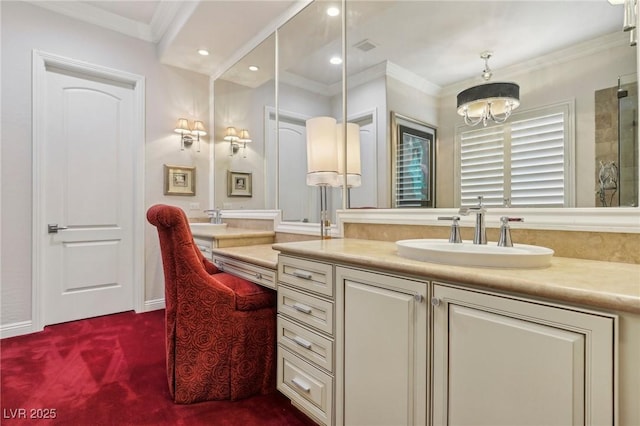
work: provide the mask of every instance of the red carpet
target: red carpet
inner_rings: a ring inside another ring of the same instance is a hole
[[[1,340],[1,401],[0,424],[5,425],[183,425],[251,425],[270,426],[315,424],[294,407],[278,392],[237,401],[214,401],[188,405],[176,405],[171,401],[166,378],[164,347],[164,310],[140,314],[130,312],[45,327],[43,332]]]

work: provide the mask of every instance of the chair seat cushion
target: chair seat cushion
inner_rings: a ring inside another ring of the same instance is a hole
[[[236,309],[243,311],[250,311],[274,306],[276,298],[273,291],[244,279],[223,272],[212,275],[212,278],[229,288],[235,293]]]

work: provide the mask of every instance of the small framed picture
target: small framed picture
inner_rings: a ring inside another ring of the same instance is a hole
[[[164,164],[164,195],[195,196],[196,174],[195,167],[178,166],[168,165]]]
[[[228,171],[227,173],[228,179],[228,188],[227,195],[231,197],[252,197],[252,173]]]

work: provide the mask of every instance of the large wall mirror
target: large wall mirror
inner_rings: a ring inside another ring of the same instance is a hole
[[[283,221],[316,223],[320,221],[320,203],[319,188],[307,185],[307,120],[318,117],[330,117],[341,123],[342,105],[342,15],[340,1],[329,2],[323,1],[310,4],[278,29],[278,155],[278,197]],[[327,209],[330,213],[329,219],[335,223],[335,210],[342,207],[340,188],[328,188]],[[273,166],[273,156],[267,158],[269,166]]]
[[[622,31],[623,9],[604,1],[546,2],[494,1],[346,1],[346,120],[359,124],[362,171],[361,186],[350,189],[350,208],[389,208],[395,205],[392,195],[393,134],[398,134],[393,122],[421,126],[435,135],[433,202],[429,207],[457,207],[460,203],[460,138],[464,132],[481,131],[485,126],[468,127],[456,112],[456,94],[483,81],[480,76],[485,65],[479,55],[486,50],[493,52],[488,64],[494,73],[491,81],[511,81],[520,85],[520,105],[507,122],[525,119],[526,115],[545,108],[564,108],[569,151],[565,153],[566,207],[638,206],[637,62],[636,47],[630,46],[630,33]],[[281,208],[284,222],[319,222],[318,189],[306,185],[305,121],[311,117],[328,116],[343,121],[341,66],[329,63],[332,57],[341,55],[341,2],[314,1],[278,29],[278,79],[275,83],[275,33],[215,82],[216,149],[215,154],[215,206],[229,208]],[[226,196],[226,170],[252,171],[254,187],[253,198],[240,200]],[[227,126],[250,129],[254,141],[246,146],[247,157],[229,155],[229,145],[222,141]],[[238,76],[257,56],[271,59],[270,75],[248,82]],[[340,188],[331,190],[330,207],[334,221],[335,209],[343,207]],[[338,6],[338,16],[327,15],[328,6]],[[611,173],[618,173],[614,184]]]
[[[564,160],[565,202],[550,199],[544,206],[588,207],[599,206],[638,206],[637,66],[636,47],[630,46],[630,34],[622,31],[623,9],[605,2],[435,1],[348,1],[347,6],[347,105],[349,118],[375,108],[377,112],[376,158],[377,162],[377,207],[396,207],[398,203],[392,197],[393,137],[398,133],[391,119],[396,114],[437,129],[436,184],[436,207],[458,207],[461,199],[460,157],[460,134],[481,134],[484,126],[467,127],[456,111],[456,95],[464,89],[483,83],[481,76],[485,64],[479,55],[485,51],[493,52],[489,65],[493,72],[492,81],[512,81],[520,86],[520,105],[509,120],[521,122],[533,112],[566,105],[569,112],[565,117],[567,151]],[[524,185],[543,187],[543,177],[530,177]],[[512,183],[514,198],[523,199],[519,194]],[[619,171],[616,182],[607,178]],[[493,201],[499,205],[504,201],[501,195]]]
[[[275,139],[275,135],[268,132],[275,131],[265,125],[265,116],[275,109],[276,101],[276,57],[276,35],[272,34],[238,62],[230,68],[214,82],[214,147],[214,199],[216,208],[233,209],[276,209],[273,188],[269,187],[266,177],[274,174],[275,170],[272,165],[266,165],[265,158],[269,148],[267,142]],[[229,175],[233,172],[251,174],[251,191],[233,191],[233,182],[229,182]]]

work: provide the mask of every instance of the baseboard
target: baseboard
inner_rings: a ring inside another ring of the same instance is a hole
[[[33,332],[33,324],[31,320],[25,321],[7,324],[0,326],[0,339],[12,337],[29,334]]]
[[[144,302],[144,312],[148,312],[156,310],[164,309],[165,307],[165,300],[166,299],[163,298],[159,299],[148,300]]]
[[[0,339],[14,337],[33,333],[33,322],[30,320],[1,325],[0,328]],[[157,299],[145,301],[144,304],[143,312],[147,312],[164,309],[165,307],[165,302],[164,297],[160,299]]]

